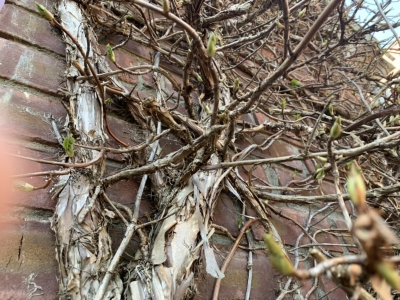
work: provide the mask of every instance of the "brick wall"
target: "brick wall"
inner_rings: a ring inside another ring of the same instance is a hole
[[[0,12],[0,87],[0,102],[4,114],[1,120],[2,130],[11,134],[15,139],[12,143],[16,154],[50,160],[57,160],[61,152],[49,122],[49,116],[53,117],[61,128],[66,116],[57,90],[63,84],[64,60],[64,46],[59,33],[37,14],[33,0],[9,0]],[[56,203],[51,198],[48,189],[31,193],[13,192],[13,203],[7,203],[9,208],[0,220],[0,299],[25,299],[33,295],[38,299],[58,299],[57,268],[54,251],[54,235],[50,228],[50,220]],[[297,161],[274,165],[259,166],[253,170],[246,166],[239,170],[246,179],[250,171],[256,183],[268,182],[274,185],[283,186],[292,180],[304,178],[315,169],[312,161],[302,162]],[[253,275],[251,299],[274,299],[286,280],[273,270],[263,250],[255,250],[253,257]],[[220,299],[243,299],[246,291],[248,251],[238,249],[226,272],[226,278],[222,281]],[[308,207],[271,203],[284,217],[272,214],[271,218],[289,249],[293,247],[301,229],[289,220],[294,220],[303,227],[309,215]],[[238,233],[238,221],[241,211],[241,202],[226,194],[222,194],[215,211],[214,223],[226,227],[235,237]],[[122,66],[132,66],[149,62],[153,51],[130,41],[116,57]],[[254,157],[273,157],[296,154],[302,145],[291,139],[276,141],[268,150],[252,152]],[[108,192],[111,198],[132,206],[135,196],[134,192],[138,187],[138,178],[115,184]],[[128,88],[136,84],[143,98],[152,94],[152,75],[148,74],[141,76],[120,75]],[[123,140],[132,144],[134,128],[132,124],[111,115],[108,119],[111,128]],[[221,265],[233,242],[223,234],[216,233],[213,238],[217,258]],[[314,229],[346,228],[338,212],[333,212],[329,218],[323,219],[323,215],[317,217],[313,222],[321,220]],[[199,294],[195,299],[210,299],[215,281],[204,272],[200,277]],[[37,172],[55,168],[32,162],[25,162],[15,167],[15,173]],[[319,287],[309,299],[317,299],[336,287],[327,278],[321,278]],[[319,242],[335,244],[346,242],[327,232],[320,232],[316,237]],[[254,246],[262,246],[263,229],[257,223],[252,226]],[[310,195],[333,192],[333,185],[326,181],[320,189],[301,194]],[[260,114],[242,116],[247,123],[262,124],[266,118]],[[111,230],[115,246],[124,233],[121,228],[114,226]],[[163,143],[163,153],[174,150],[177,146],[173,140],[165,139]],[[344,299],[345,295],[339,288],[322,299]],[[142,206],[141,216],[156,209],[148,200]],[[180,71],[163,61],[162,66],[168,69],[179,81]],[[43,185],[43,178],[34,177],[26,180],[37,186]],[[121,37],[105,37],[104,43],[118,44]],[[123,165],[116,159],[109,162],[110,171]],[[238,147],[243,149],[250,144],[245,138],[237,141]],[[343,252],[342,248],[333,245],[326,248],[339,254]],[[312,281],[301,283],[303,291],[310,290]],[[135,242],[126,250],[131,256],[134,252]],[[251,138],[260,142],[266,137],[259,135]],[[302,268],[311,266],[310,260],[301,263]],[[42,4],[50,8],[52,1],[46,0]],[[308,244],[308,238],[303,238],[300,244]],[[163,89],[172,92],[171,86],[165,85]],[[248,208],[246,214],[255,215],[254,211]]]

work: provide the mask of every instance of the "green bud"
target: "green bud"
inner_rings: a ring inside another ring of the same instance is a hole
[[[380,262],[376,264],[376,269],[380,276],[385,279],[385,280],[393,289],[400,290],[400,277],[398,273],[394,267],[390,264],[387,262]]]
[[[212,32],[209,37],[209,39],[207,45],[207,53],[208,57],[213,57],[215,55],[216,51],[216,45],[217,39],[214,33]]]
[[[291,82],[292,86],[295,87],[299,86],[300,82],[298,80],[294,79],[292,79]]]
[[[322,163],[326,163],[327,162],[327,158],[318,156],[316,157],[318,160],[319,161]]]
[[[281,106],[282,110],[286,109],[286,102],[287,104],[286,99],[282,99],[281,102]]]
[[[107,44],[106,48],[107,52],[107,55],[110,60],[115,63],[115,54],[111,46],[109,45],[111,44]]]
[[[211,114],[211,110],[207,105],[203,105],[203,107],[205,111],[207,114]]]
[[[334,114],[334,108],[333,104],[330,104],[329,107],[329,112],[332,117]]]
[[[294,272],[294,268],[292,264],[286,255],[283,250],[275,240],[271,234],[265,234],[264,237],[265,244],[267,249],[268,249],[268,256],[273,266],[280,272],[284,275],[292,275]]]
[[[356,169],[354,164],[352,164],[350,174],[347,181],[347,188],[350,198],[354,205],[358,206],[364,204],[366,200],[366,189],[364,181],[361,175]]]
[[[277,20],[276,19],[275,23],[279,30],[280,30],[284,29],[284,25],[283,25]]]
[[[306,7],[305,7],[298,13],[298,17],[300,18],[303,18],[306,12]]]
[[[233,92],[236,93],[239,89],[240,82],[239,78],[236,78],[234,81],[233,88]]]
[[[14,188],[18,190],[20,190],[26,192],[30,192],[34,190],[34,186],[31,185],[31,184],[21,181],[15,181],[14,184]]]
[[[166,13],[166,14],[170,12],[170,8],[169,1],[167,0],[162,0],[162,5],[164,13]]]
[[[198,82],[202,83],[203,81],[202,77],[198,74],[198,73],[194,72],[193,73],[195,76]]]
[[[74,147],[75,139],[71,136],[73,135],[69,135],[64,139],[63,143],[63,147],[69,157],[74,157]]]
[[[318,174],[317,173],[316,179],[319,180],[323,178],[324,178],[325,175],[324,170],[323,168]]]
[[[341,129],[341,118],[342,117],[338,116],[335,121],[335,122],[330,131],[330,136],[333,140],[337,139],[340,135],[342,130]]]
[[[35,2],[37,9],[41,16],[45,18],[46,20],[51,21],[54,19],[54,15],[50,12],[42,5],[36,2]]]

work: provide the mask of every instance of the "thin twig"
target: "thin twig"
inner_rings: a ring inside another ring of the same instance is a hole
[[[235,251],[241,240],[246,231],[253,223],[257,221],[257,219],[252,219],[248,221],[247,221],[245,225],[242,228],[238,237],[236,241],[225,260],[223,265],[221,268],[221,272],[224,273],[229,263],[233,256]],[[216,281],[213,294],[213,300],[218,300],[219,291],[221,283],[222,278],[218,278]]]

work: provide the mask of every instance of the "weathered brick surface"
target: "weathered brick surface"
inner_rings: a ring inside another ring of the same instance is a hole
[[[225,278],[222,280],[218,299],[223,300],[244,299],[246,291],[248,272],[247,268],[248,258],[247,252],[237,249],[225,273]],[[279,276],[274,270],[265,254],[256,252],[253,255],[253,270],[250,299],[258,300],[271,299],[276,299],[275,289],[279,281]],[[200,279],[200,283],[199,290],[200,294],[195,297],[196,300],[212,299],[212,296],[216,280],[210,276],[205,276]],[[223,262],[222,257],[226,257],[229,247],[221,247],[221,255],[216,255],[218,262],[222,265]]]
[[[0,22],[2,25],[0,28],[0,37],[6,38],[10,40],[19,40],[24,43],[28,43],[35,47],[39,47],[58,54],[64,56],[65,52],[65,47],[61,40],[61,38],[52,28],[48,21],[41,17],[37,14],[29,13],[25,10],[11,5],[6,4],[0,12]]]
[[[8,3],[10,3],[20,6],[37,14],[38,15],[37,9],[35,3],[37,1],[33,0],[7,0]],[[47,9],[53,13],[54,13],[53,7],[54,5],[54,1],[52,0],[41,0],[40,3],[42,5],[47,8]]]
[[[213,218],[215,224],[222,226],[229,230],[229,231],[233,236],[237,236],[239,234],[238,223],[238,219],[242,217],[237,214],[236,209],[234,203],[235,200],[230,198],[227,194],[221,192],[220,198],[219,198],[215,208]]]
[[[147,61],[151,61],[151,57],[155,54],[153,50],[133,41],[128,41],[124,47],[127,51],[129,51],[134,54],[147,60]],[[118,35],[112,34],[114,35],[109,35],[107,36],[105,41],[115,45],[119,44],[124,41],[126,37],[119,35]]]
[[[28,285],[28,282],[33,282],[43,289],[36,292],[43,293],[40,299],[53,299],[57,298],[58,285],[57,280],[57,265],[55,260],[54,245],[54,235],[50,229],[49,223],[45,223],[30,221],[24,221],[20,219],[10,219],[0,219],[0,239],[2,242],[0,249],[0,299],[28,299],[29,293],[33,291],[33,284]],[[34,276],[31,281],[28,280],[29,276]]]
[[[4,78],[22,84],[32,87],[49,94],[56,95],[62,80],[61,77],[63,74],[64,63],[52,56],[36,51],[35,50],[12,41],[0,38],[0,78]]]

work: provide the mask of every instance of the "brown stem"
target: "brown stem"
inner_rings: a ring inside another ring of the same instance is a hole
[[[242,228],[238,237],[236,241],[225,260],[223,265],[220,272],[224,273],[229,263],[233,256],[235,251],[239,244],[243,236],[247,230],[254,222],[258,221],[258,219],[252,219],[248,221],[247,221],[245,225]],[[218,300],[218,296],[222,278],[218,278],[215,285],[213,296],[212,300]]]

